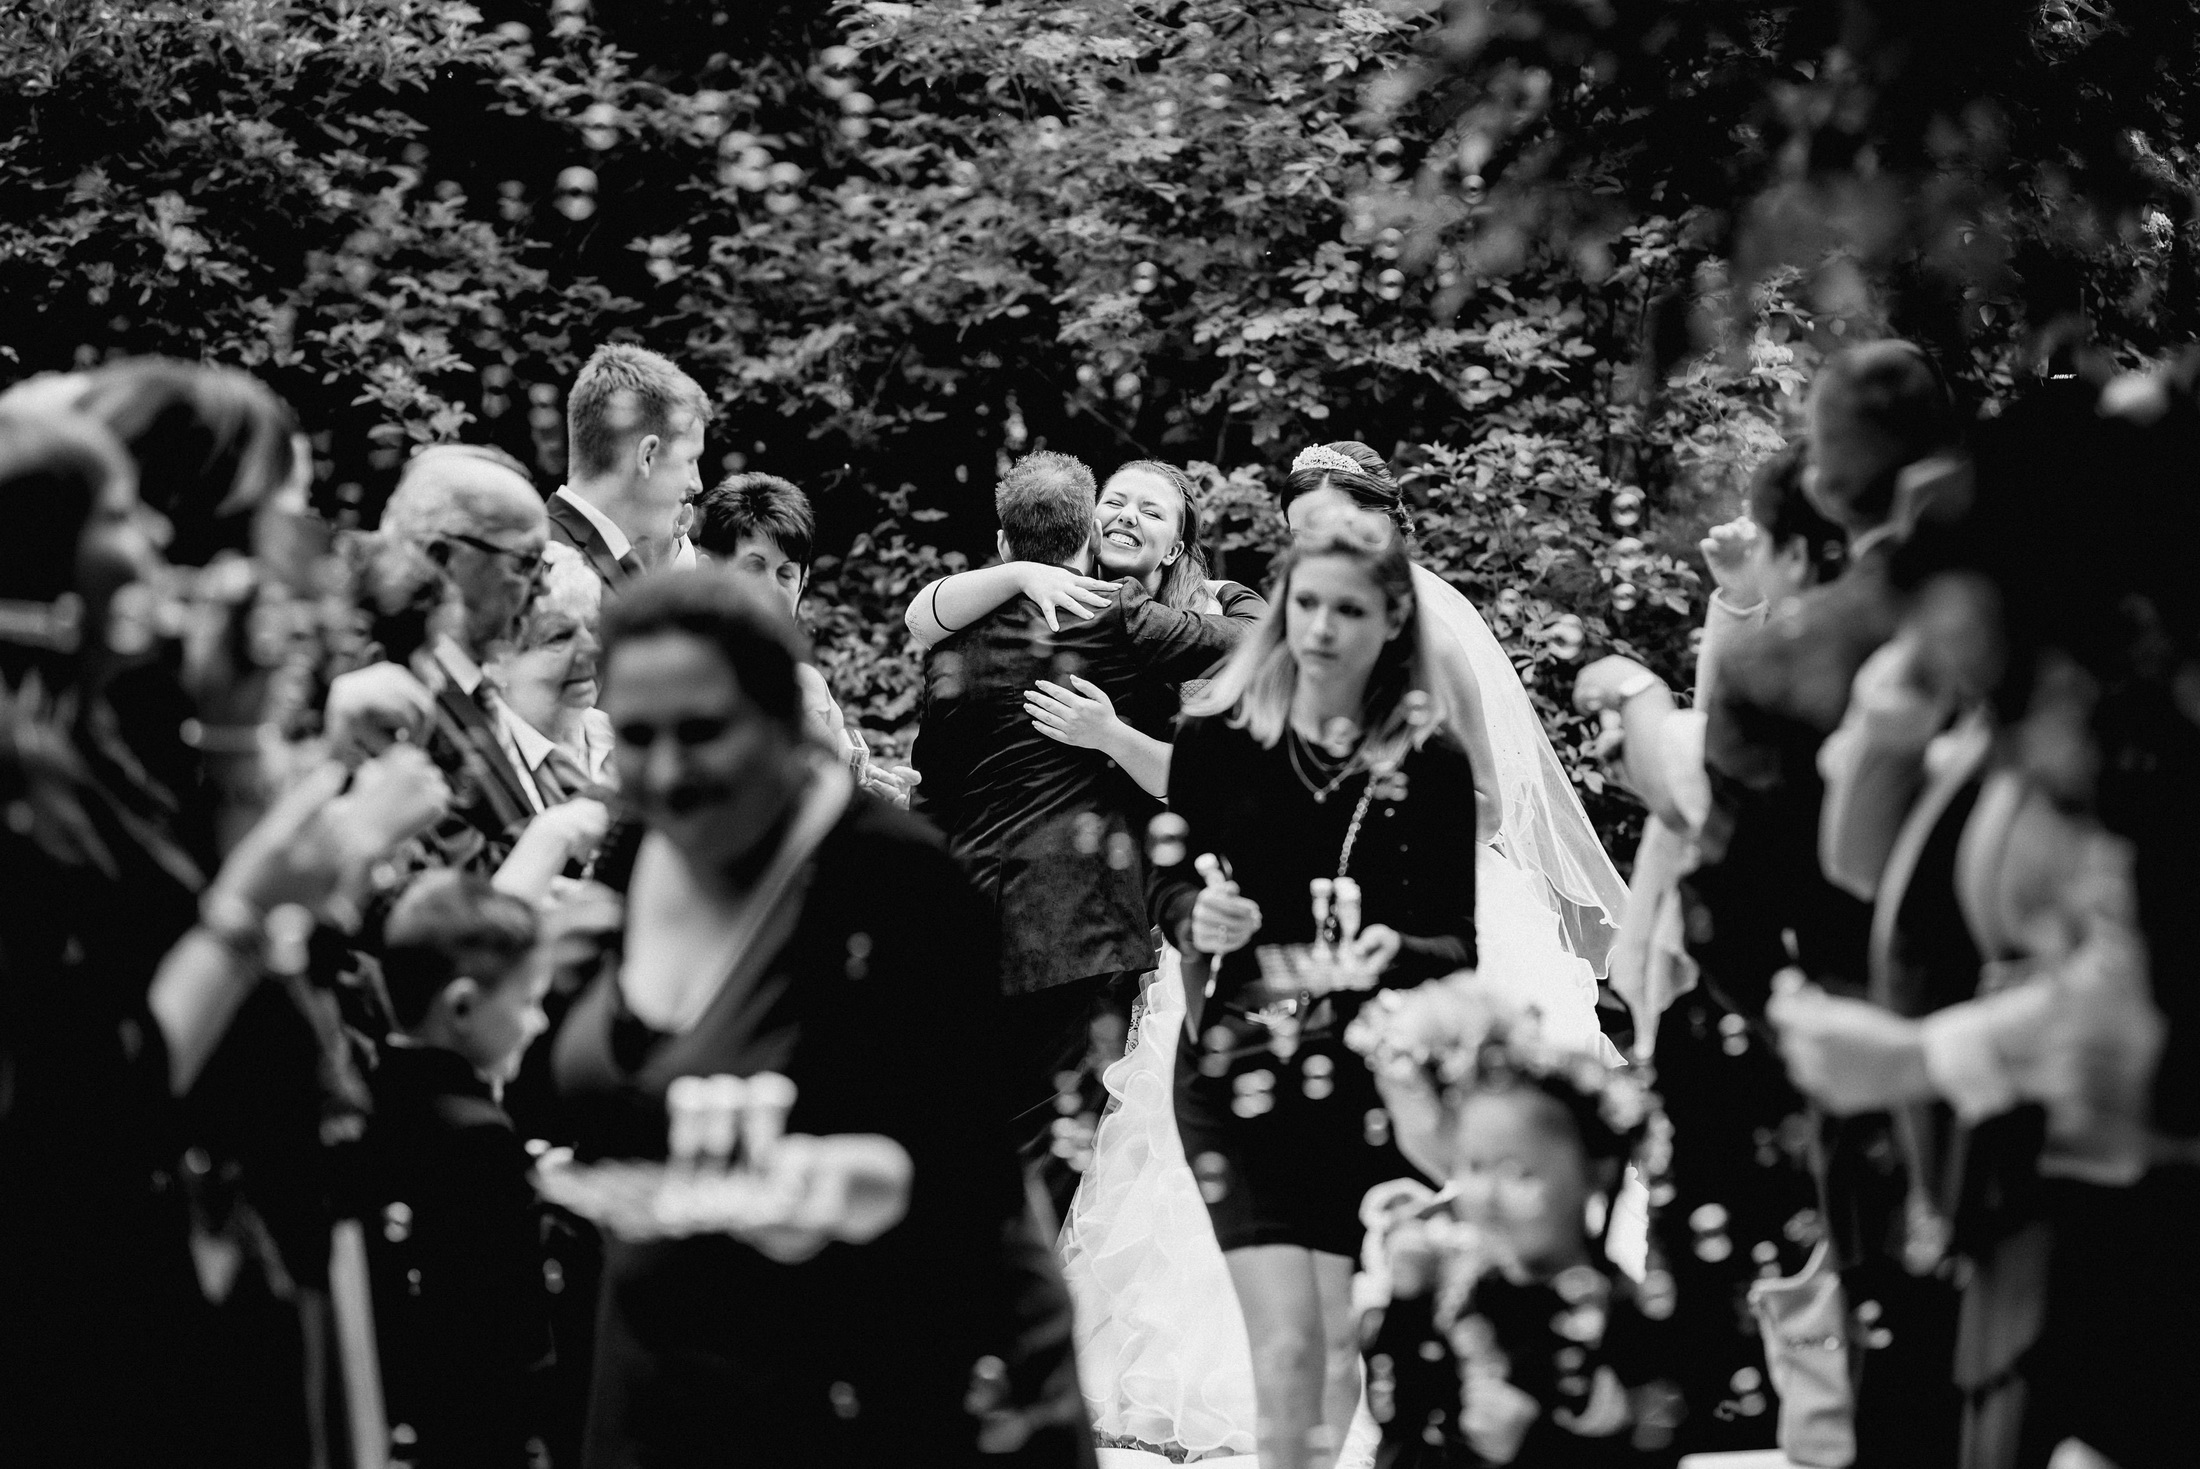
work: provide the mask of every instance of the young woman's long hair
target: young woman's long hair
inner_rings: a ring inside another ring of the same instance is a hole
[[[1175,561],[1162,568],[1154,599],[1175,610],[1205,610],[1210,572],[1200,537],[1200,510],[1196,483],[1184,469],[1160,461],[1140,460],[1123,463],[1109,477],[1109,481],[1127,472],[1145,472],[1166,481],[1179,493],[1181,509],[1179,532],[1182,551]]]
[[[1372,764],[1397,758],[1441,728],[1467,729],[1482,716],[1470,675],[1432,644],[1426,623],[1418,612],[1405,541],[1393,523],[1377,512],[1336,505],[1318,510],[1280,559],[1270,587],[1270,612],[1242,641],[1207,687],[1185,705],[1187,716],[1223,716],[1267,747],[1281,739],[1288,723],[1299,670],[1285,635],[1290,582],[1298,567],[1318,557],[1340,557],[1359,567],[1383,595],[1388,608],[1404,608],[1404,622],[1379,655],[1362,703],[1363,748]]]

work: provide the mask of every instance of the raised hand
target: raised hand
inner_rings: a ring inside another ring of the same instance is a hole
[[[332,751],[345,760],[374,755],[400,740],[418,741],[432,720],[434,700],[427,688],[406,669],[394,663],[382,662],[338,676],[332,683],[325,705],[325,723]]]
[[[1086,620],[1111,604],[1118,592],[1118,584],[1079,574],[1059,566],[1035,562],[1013,562],[1020,590],[1038,606],[1051,631],[1059,631],[1063,619],[1073,622]]]
[[[1787,971],[1776,980],[1776,992],[1767,1007],[1767,1017],[1777,1029],[1782,1057],[1796,1088],[1838,1116],[1885,1109],[1897,1104],[1930,1098],[1934,1089],[1926,1064],[1920,1024],[1869,1002],[1832,995]]]
[[[1110,699],[1100,687],[1077,675],[1069,676],[1070,687],[1040,679],[1025,697],[1025,711],[1037,729],[1047,737],[1076,747],[1106,751],[1120,723]]]
[[[1756,521],[1746,515],[1712,528],[1700,544],[1700,549],[1719,589],[1736,609],[1754,607],[1764,596],[1757,574],[1759,551],[1766,534]]]

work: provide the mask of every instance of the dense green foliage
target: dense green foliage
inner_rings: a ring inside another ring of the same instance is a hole
[[[1992,66],[2035,57],[2028,108],[1963,113],[2003,151],[1898,152],[1879,103],[1917,70],[1880,66],[1866,102],[1812,113],[1840,35],[1774,4],[1261,5],[1068,0],[710,7],[667,0],[196,0],[196,4],[47,0],[0,27],[0,347],[22,373],[148,350],[240,363],[269,377],[316,429],[329,508],[370,519],[409,441],[493,439],[538,464],[546,489],[563,473],[561,386],[595,343],[625,336],[673,353],[719,397],[712,459],[789,475],[819,500],[827,549],[809,609],[823,658],[852,715],[881,745],[907,738],[916,683],[898,612],[916,584],[991,546],[990,486],[1009,456],[1044,444],[1106,466],[1148,455],[1192,463],[1209,484],[1209,536],[1228,574],[1256,578],[1279,529],[1270,486],[1304,443],[1355,436],[1395,457],[1417,509],[1422,555],[1488,610],[1607,823],[1616,821],[1563,696],[1583,653],[1618,644],[1679,675],[1701,597],[1692,541],[1774,442],[1815,357],[1842,332],[1917,319],[1991,397],[2019,367],[2026,329],[2082,290],[2121,340],[2146,350],[2189,331],[2178,112],[2184,80],[2134,72],[2047,161],[2058,95],[2097,47],[2135,55],[2112,28],[2010,31],[1959,82],[2006,81]],[[2092,167],[2135,127],[2152,127],[2132,169]],[[1913,104],[1903,125],[1925,138],[1935,107]],[[1952,238],[1971,275],[1937,269]],[[1750,227],[1805,216],[1824,229]]]

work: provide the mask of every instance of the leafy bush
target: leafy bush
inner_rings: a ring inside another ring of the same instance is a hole
[[[1581,657],[1614,645],[1681,680],[1701,601],[1692,543],[1766,451],[1848,305],[1824,299],[1822,270],[1726,269],[1718,249],[1746,179],[1719,189],[1690,158],[1643,160],[1624,93],[1584,75],[1571,171],[1481,197],[1457,163],[1487,111],[1531,83],[1518,50],[1472,54],[1451,79],[1422,65],[1435,26],[1417,5],[1019,0],[701,9],[672,1],[204,0],[189,4],[54,0],[0,34],[0,345],[23,373],[149,350],[239,363],[267,376],[314,426],[327,508],[371,521],[409,444],[454,437],[496,442],[538,465],[546,489],[563,474],[562,387],[597,342],[634,338],[678,357],[719,399],[712,449],[727,467],[768,467],[805,485],[820,505],[824,549],[810,609],[819,651],[854,720],[887,749],[911,732],[917,677],[898,614],[916,585],[991,548],[990,485],[1010,457],[1043,445],[1107,466],[1149,455],[1195,464],[1226,573],[1257,581],[1280,529],[1269,487],[1306,442],[1359,437],[1393,457],[1413,502],[1423,558],[1474,596],[1508,646],[1609,834],[1622,839],[1627,807],[1604,797],[1565,694]],[[1785,81],[1781,46],[1723,52],[1719,28],[1685,30],[1664,64],[1699,81],[1718,52],[1722,127]],[[2182,233],[2102,243],[2088,265],[2125,300],[2172,302]],[[2014,372],[2013,317],[1967,341],[1971,379],[1990,395]],[[1528,108],[1482,162],[1510,181],[1554,122]]]

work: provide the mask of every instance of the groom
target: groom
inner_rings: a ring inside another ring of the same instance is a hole
[[[1001,1021],[1007,1106],[1027,1161],[1047,1158],[1056,1074],[1082,1069],[1095,1008],[1153,966],[1155,955],[1144,894],[1144,862],[1136,790],[1104,754],[1049,739],[1034,727],[1023,702],[1036,680],[1081,675],[1121,706],[1201,675],[1232,648],[1244,626],[1226,619],[1170,610],[1125,578],[1113,602],[1086,620],[1052,632],[1037,605],[1020,597],[950,637],[931,652],[914,762],[922,776],[914,807],[935,822],[999,914]],[[1017,461],[996,488],[1002,557],[1053,564],[1091,575],[1096,488],[1091,472],[1074,458],[1042,450]],[[1074,1191],[1075,1173],[1057,1168],[1044,1170],[1058,1211]]]

